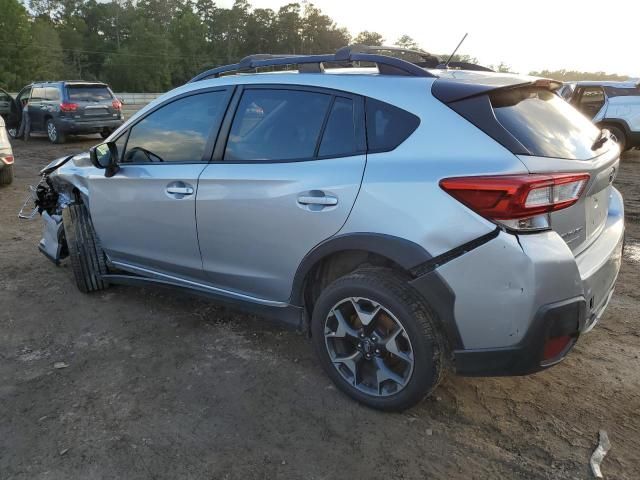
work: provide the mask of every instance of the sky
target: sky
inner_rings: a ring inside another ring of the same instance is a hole
[[[484,65],[496,65],[504,61],[514,72],[525,73],[544,69],[555,70],[603,71],[640,78],[640,0],[595,1],[589,0],[540,1],[506,0],[442,0],[433,2],[426,0],[395,0],[388,2],[369,0],[312,0],[313,4],[334,20],[341,27],[346,27],[353,36],[363,30],[376,31],[383,35],[387,44],[393,44],[403,33],[411,36],[428,52],[441,54],[452,51],[465,33],[469,34],[458,53],[473,55]],[[276,10],[281,6],[295,0],[249,0],[254,8],[271,8]],[[216,0],[220,7],[230,7],[234,0]]]

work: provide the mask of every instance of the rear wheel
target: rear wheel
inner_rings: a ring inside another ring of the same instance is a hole
[[[94,230],[88,210],[84,204],[72,204],[63,210],[63,225],[74,277],[79,290],[85,293],[102,290],[108,287],[108,283],[102,280],[102,275],[108,273],[105,261],[105,256]]]
[[[370,407],[383,410],[398,411],[411,407],[433,391],[441,380],[444,372],[445,346],[437,327],[434,315],[424,301],[407,283],[407,279],[392,270],[383,268],[363,268],[336,280],[323,291],[315,305],[312,321],[312,340],[317,354],[324,369],[337,387],[354,399]]]
[[[8,185],[12,183],[13,179],[13,165],[6,165],[0,169],[0,185]]]
[[[627,150],[627,141],[626,136],[623,130],[617,126],[609,125],[605,125],[604,128],[607,128],[616,139],[620,146],[621,152]]]
[[[60,132],[54,121],[52,119],[48,119],[46,123],[47,133],[48,137],[51,142],[55,144],[59,144],[64,143],[65,139],[66,139],[64,134]]]

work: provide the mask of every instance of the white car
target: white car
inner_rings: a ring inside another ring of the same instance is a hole
[[[4,119],[0,116],[0,185],[7,185],[13,182],[13,167],[14,159],[11,145],[9,141],[5,125]]]
[[[601,128],[608,128],[617,139],[623,151],[634,147],[640,147],[640,80],[622,82],[606,81],[582,81],[564,84],[559,94],[588,117]]]

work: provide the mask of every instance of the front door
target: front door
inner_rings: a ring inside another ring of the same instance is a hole
[[[331,91],[285,87],[254,87],[244,88],[230,128],[226,145],[220,141],[213,161],[203,172],[200,178],[197,202],[198,233],[204,268],[210,282],[216,287],[261,299],[277,301],[288,301],[295,272],[303,258],[314,246],[338,232],[346,220],[357,196],[365,166],[364,117],[361,98]]]
[[[228,89],[210,89],[177,98],[151,112],[138,121],[116,140],[121,169],[112,178],[106,178],[102,170],[96,170],[89,180],[90,211],[97,234],[107,255],[115,265],[127,269],[141,269],[144,273],[198,280],[202,275],[202,265],[196,232],[195,202],[199,177],[211,156],[216,135],[230,96]]]
[[[7,92],[1,89],[0,90],[0,116],[4,119],[7,130],[15,129],[19,126],[20,116],[20,112],[16,103],[12,96]]]

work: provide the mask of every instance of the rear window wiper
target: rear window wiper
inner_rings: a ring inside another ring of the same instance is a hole
[[[610,133],[608,129],[602,129],[598,137],[590,148],[594,151],[597,150],[609,139],[610,135]]]

